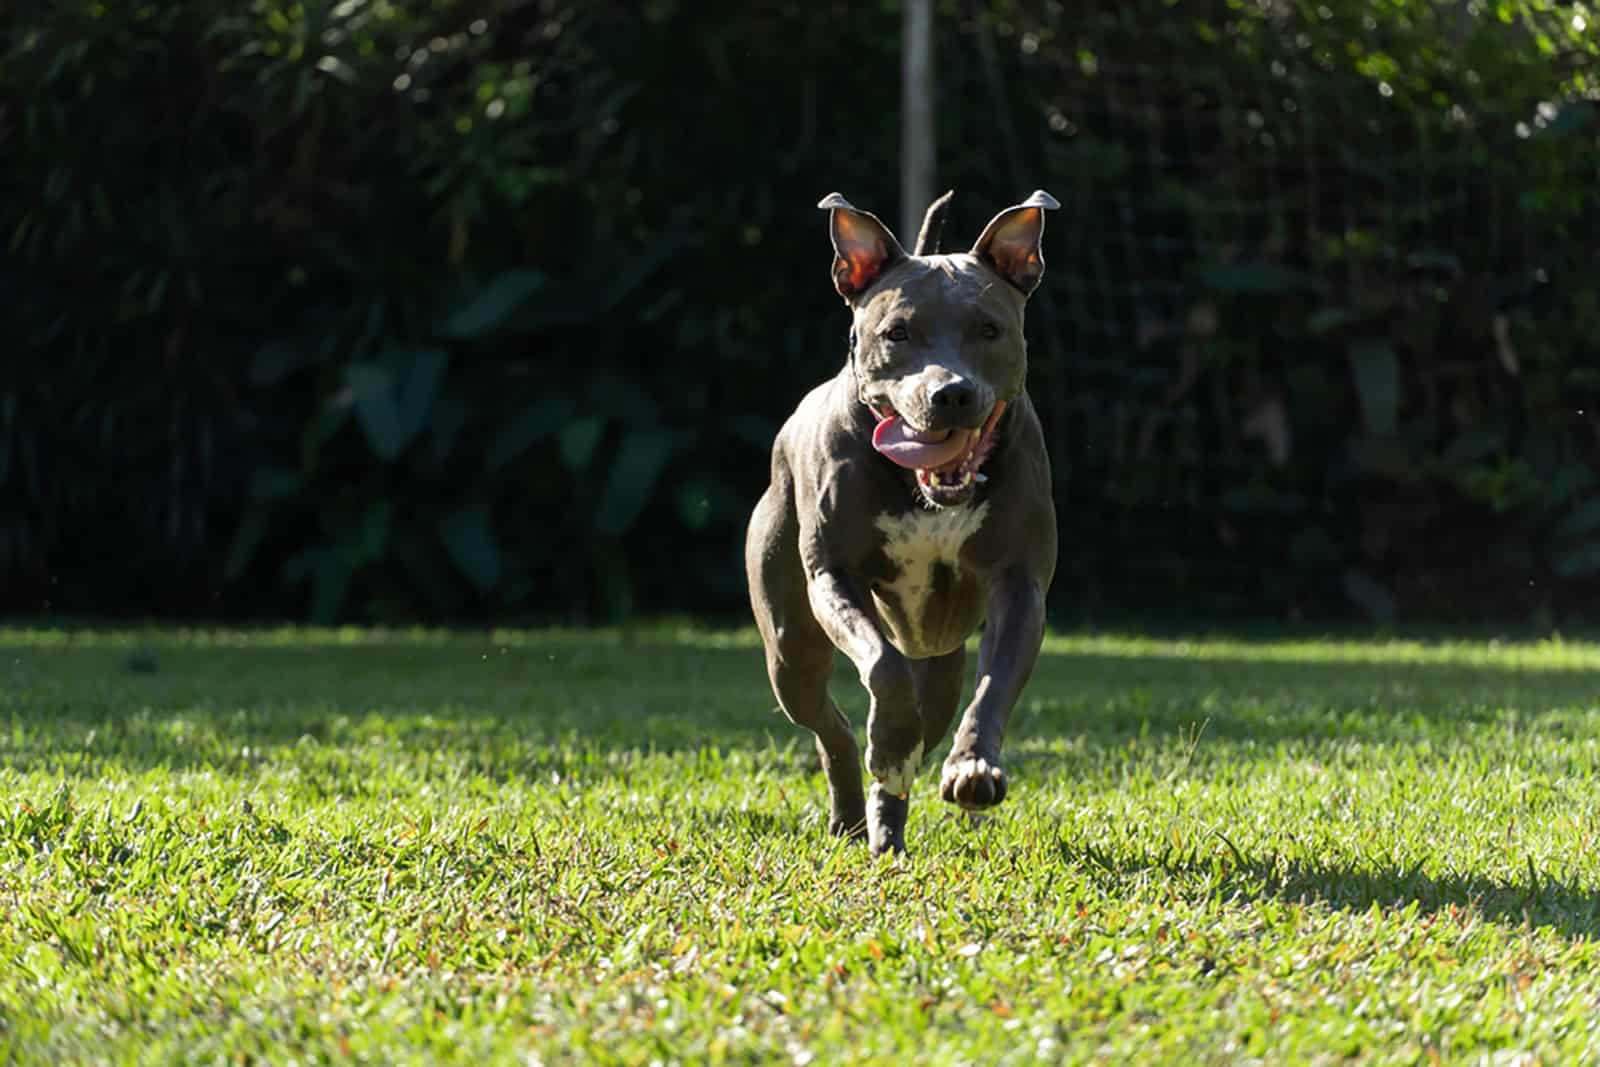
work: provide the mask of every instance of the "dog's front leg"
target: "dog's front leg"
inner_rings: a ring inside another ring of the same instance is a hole
[[[834,644],[852,661],[870,698],[866,763],[875,780],[868,803],[868,837],[873,852],[903,851],[909,788],[923,758],[923,741],[912,670],[906,658],[884,638],[849,576],[836,571],[824,571],[813,576],[807,586],[813,614]]]
[[[1005,799],[1007,784],[999,757],[1009,715],[1035,665],[1042,642],[1044,617],[1044,594],[1040,583],[1019,567],[1006,573],[990,591],[988,619],[980,645],[976,692],[961,721],[941,775],[941,799],[972,810],[991,808]]]

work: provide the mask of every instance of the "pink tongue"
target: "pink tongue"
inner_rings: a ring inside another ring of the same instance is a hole
[[[928,433],[919,433],[910,428],[899,415],[891,415],[878,422],[873,435],[874,448],[895,463],[905,468],[931,470],[944,465],[959,456],[968,442],[968,434],[964,432],[941,431]]]

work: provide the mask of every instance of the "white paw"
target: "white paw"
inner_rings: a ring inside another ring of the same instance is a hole
[[[1002,767],[979,757],[946,762],[941,777],[940,793],[942,799],[970,810],[985,810],[1003,801],[1007,792],[1007,783]]]
[[[997,780],[1004,775],[1000,766],[991,764],[981,758],[963,760],[955,764],[947,764],[943,770],[941,786],[953,783],[957,778],[976,779],[987,777]]]
[[[869,771],[881,787],[894,796],[903,798],[908,795],[912,783],[921,765],[923,754],[923,744],[919,741],[903,761],[883,764],[877,759],[873,748],[869,745],[866,759]]]

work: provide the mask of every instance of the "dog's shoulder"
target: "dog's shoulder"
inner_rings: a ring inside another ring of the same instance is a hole
[[[804,396],[778,432],[777,445],[793,463],[806,469],[821,472],[856,457],[856,453],[864,451],[858,438],[861,427],[853,425],[852,416],[858,415],[846,394],[847,385],[837,378],[818,384]]]

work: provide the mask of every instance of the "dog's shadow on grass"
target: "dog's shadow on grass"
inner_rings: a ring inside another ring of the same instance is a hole
[[[1251,657],[1248,652],[1191,659],[1174,643],[1165,654],[1130,656],[1071,651],[1043,655],[1013,729],[1014,767],[1048,765],[1050,741],[1062,736],[1083,741],[1073,760],[1097,761],[1109,750],[1160,750],[1181,763],[1185,749],[1196,745],[1248,750],[1257,759],[1287,743],[1313,759],[1322,747],[1352,743],[1410,745],[1436,752],[1441,744],[1485,744],[1472,735],[1487,730],[1505,733],[1506,742],[1530,728],[1549,739],[1592,735],[1592,711],[1600,697],[1600,671],[1579,666],[1525,668],[1436,657],[1405,662]],[[1163,853],[1112,856],[1064,844],[1062,849],[1115,881],[1159,871],[1179,881],[1204,883],[1220,897],[1315,902],[1350,909],[1417,907],[1423,913],[1464,912],[1493,921],[1547,928],[1565,937],[1600,937],[1600,892],[1572,877],[1530,868],[1497,878],[1474,874],[1431,874],[1403,865],[1241,853],[1220,841],[1214,855]]]
[[[1568,939],[1600,937],[1600,892],[1571,880],[1530,869],[1520,878],[1501,880],[1479,875],[1431,875],[1415,870],[1364,867],[1335,861],[1311,862],[1281,857],[1240,854],[1228,846],[1229,856],[1153,854],[1112,857],[1092,847],[1078,847],[1062,842],[1064,858],[1116,883],[1158,872],[1173,879],[1201,884],[1210,895],[1227,900],[1278,900],[1364,913],[1373,907],[1402,911],[1411,908],[1424,915],[1449,914],[1460,924],[1476,916],[1497,923],[1546,929]]]

